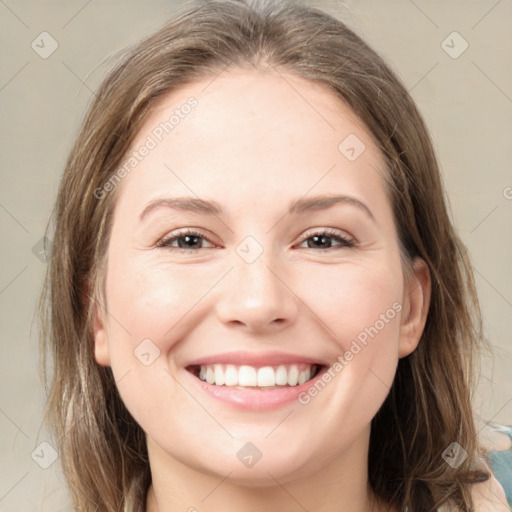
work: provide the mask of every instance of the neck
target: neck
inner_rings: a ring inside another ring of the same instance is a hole
[[[369,434],[369,428],[344,452],[319,469],[309,472],[307,468],[290,475],[277,478],[266,472],[267,482],[256,487],[230,480],[229,477],[215,476],[184,464],[164,452],[148,437],[148,449],[152,478],[147,497],[146,512],[173,512],[177,510],[209,512],[221,510],[225,512],[244,512],[258,510],[269,512],[295,512],[299,510],[315,510],[315,512],[383,512],[388,510],[386,506],[378,505],[368,486],[367,465]],[[230,474],[229,467],[225,474]]]

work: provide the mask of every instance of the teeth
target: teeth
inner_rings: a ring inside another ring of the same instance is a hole
[[[219,386],[239,387],[260,387],[258,388],[281,386],[294,386],[302,384],[308,381],[315,373],[316,369],[316,365],[301,364],[281,365],[276,367],[266,366],[258,368],[246,365],[241,366],[218,364],[213,365],[204,365],[200,366],[198,376],[202,381]]]
[[[272,367],[268,366],[264,367],[258,369],[257,376],[257,383],[258,387],[270,387],[275,386],[275,373]]]
[[[216,385],[223,385],[225,382],[225,378],[223,370],[221,366],[222,365],[217,364],[215,365],[214,366],[214,376]]]
[[[298,383],[299,385],[302,384],[308,380],[309,380],[310,376],[310,370],[308,369],[299,373]]]
[[[289,386],[293,386],[297,385],[298,381],[299,373],[297,366],[293,365],[288,372],[288,384]]]
[[[225,385],[228,386],[237,386],[238,384],[238,371],[234,365],[227,365],[225,373]]]
[[[238,373],[238,384],[241,386],[248,386],[252,387],[257,385],[257,378],[256,369],[252,367],[248,366],[241,366]],[[220,385],[217,382],[216,385]]]
[[[276,385],[287,385],[288,383],[288,373],[285,366],[282,365],[278,367],[276,372],[275,373],[275,381]]]

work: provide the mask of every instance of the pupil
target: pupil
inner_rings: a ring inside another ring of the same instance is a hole
[[[194,235],[185,235],[185,236],[181,238],[185,240],[185,244],[183,244],[187,247],[191,247],[194,246],[197,241],[199,237]],[[195,244],[194,242],[195,240]]]
[[[326,247],[330,247],[331,244],[326,242],[326,240],[330,237],[327,237],[323,235],[317,235],[313,236],[314,243],[315,241],[315,244],[326,245],[328,246]]]

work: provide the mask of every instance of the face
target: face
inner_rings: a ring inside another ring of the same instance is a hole
[[[131,414],[146,432],[150,457],[211,474],[254,485],[266,485],[272,476],[286,482],[366,453],[371,420],[388,394],[398,360],[415,349],[424,325],[428,289],[424,287],[425,269],[419,261],[412,282],[404,278],[392,208],[383,179],[384,162],[370,134],[349,108],[328,90],[298,77],[239,70],[187,86],[165,97],[152,112],[136,137],[118,188],[104,283],[106,311],[98,307],[94,328],[96,362],[111,366],[121,396]]]

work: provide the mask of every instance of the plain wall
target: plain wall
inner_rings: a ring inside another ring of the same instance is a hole
[[[6,1],[0,3],[1,66],[0,71],[1,140],[0,209],[1,242],[0,295],[1,340],[0,375],[0,512],[69,510],[58,460],[45,470],[35,460],[49,460],[51,450],[41,443],[50,439],[40,423],[45,397],[38,371],[38,344],[34,310],[46,264],[37,255],[56,193],[64,162],[86,107],[106,68],[100,64],[106,57],[158,28],[181,4],[175,1]],[[314,3],[342,19],[381,53],[404,81],[421,110],[430,129],[440,161],[455,224],[472,258],[488,338],[495,348],[495,359],[486,358],[475,403],[482,418],[512,425],[512,268],[512,136],[512,5],[510,1],[439,1],[335,1]],[[59,44],[55,52],[44,60],[30,45],[46,30]],[[463,40],[453,35],[448,40],[452,57],[443,49],[442,42],[456,30],[470,46],[457,59],[452,56],[462,48]]]

